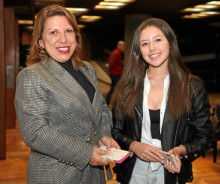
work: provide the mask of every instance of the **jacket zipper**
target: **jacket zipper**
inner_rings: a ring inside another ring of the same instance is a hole
[[[134,108],[140,117],[143,122],[143,119],[140,113],[134,104]]]
[[[141,120],[141,125],[143,121],[143,119],[141,113],[140,113],[135,105],[134,104],[134,108]],[[141,129],[139,133],[140,134],[140,138],[141,140],[142,133]],[[140,140],[139,139],[139,141],[140,141]]]

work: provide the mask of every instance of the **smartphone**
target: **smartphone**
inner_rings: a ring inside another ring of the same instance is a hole
[[[167,160],[171,162],[174,166],[176,168],[178,168],[179,167],[176,160],[174,155],[164,151],[160,150],[159,149],[159,153],[163,156],[163,161],[164,165],[167,161]]]

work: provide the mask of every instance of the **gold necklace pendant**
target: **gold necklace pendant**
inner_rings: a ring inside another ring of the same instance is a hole
[[[154,85],[151,85],[152,90],[154,90],[155,89]]]

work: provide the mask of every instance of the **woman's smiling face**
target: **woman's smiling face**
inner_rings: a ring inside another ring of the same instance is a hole
[[[65,62],[69,60],[73,54],[75,50],[77,44],[73,27],[70,24],[65,16],[55,16],[47,18],[44,24],[44,28],[41,41],[40,39],[39,41],[39,45],[44,48],[46,52],[50,57],[59,62]]]
[[[167,66],[170,52],[170,48],[169,43],[167,39],[161,30],[154,26],[149,26],[142,30],[142,31],[140,35],[140,39],[139,40],[141,53],[144,60],[152,67],[160,67],[161,65],[165,65]]]

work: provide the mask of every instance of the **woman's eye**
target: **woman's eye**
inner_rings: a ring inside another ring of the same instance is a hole
[[[156,42],[160,42],[162,40],[159,38],[154,41]]]
[[[50,34],[54,35],[58,32],[55,31],[51,31],[53,32],[50,32]]]
[[[148,43],[142,43],[141,46],[145,46],[149,44]]]
[[[73,30],[71,29],[67,29],[68,34],[69,33],[73,32]]]

